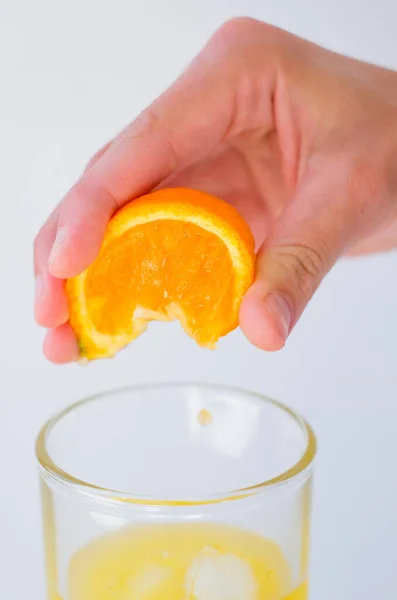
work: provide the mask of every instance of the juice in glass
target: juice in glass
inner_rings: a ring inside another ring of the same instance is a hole
[[[305,421],[280,404],[253,394],[216,386],[167,385],[123,390],[78,403],[50,421],[39,435],[37,450],[41,470],[49,600],[307,600],[311,476],[315,447],[314,435]]]

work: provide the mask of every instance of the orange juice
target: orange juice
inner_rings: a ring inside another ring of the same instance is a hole
[[[141,525],[114,533],[95,540],[79,551],[72,559],[69,567],[67,600],[307,600],[307,587],[304,582],[293,591],[290,568],[277,544],[251,532],[227,526],[214,524],[187,524],[174,524]]]

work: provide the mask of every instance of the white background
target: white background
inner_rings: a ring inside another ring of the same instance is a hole
[[[50,366],[41,355],[42,332],[34,325],[32,313],[33,280],[31,267],[33,235],[54,205],[78,176],[90,155],[129,121],[174,78],[222,21],[237,14],[256,16],[342,52],[397,68],[396,0],[141,0],[70,0],[66,3],[55,0],[0,0],[0,160],[1,209],[0,230],[0,375],[0,600],[44,599],[39,502],[33,446],[36,432],[47,417],[68,402],[93,391],[135,382],[194,379],[240,385],[270,394],[305,412],[316,428],[320,444],[315,496],[312,573],[313,600],[385,600],[397,597],[397,398],[396,341],[397,254],[340,264],[327,279],[283,352],[269,356],[250,347],[239,332],[226,339],[215,354],[200,350],[173,325],[157,325],[115,360],[99,362],[87,368]]]

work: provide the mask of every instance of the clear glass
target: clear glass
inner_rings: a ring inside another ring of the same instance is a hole
[[[312,468],[316,449],[316,441],[310,426],[288,408],[274,401],[252,393],[218,386],[167,384],[123,389],[89,398],[72,406],[49,421],[42,430],[36,443],[41,476],[48,593],[48,600],[307,600],[307,590]]]

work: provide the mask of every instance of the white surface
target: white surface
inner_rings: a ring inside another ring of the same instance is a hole
[[[0,453],[0,596],[1,600],[44,599],[38,492],[33,447],[36,432],[46,417],[64,404],[93,391],[136,382],[192,379],[237,384],[273,395],[304,411],[316,428],[320,442],[314,515],[312,600],[386,600],[397,596],[397,466],[397,405],[396,340],[397,255],[341,264],[327,279],[283,353],[268,356],[250,347],[238,333],[225,340],[216,354],[199,350],[175,326],[157,325],[116,360],[96,364],[87,369],[51,367],[40,355],[42,333],[33,323],[31,303],[33,287],[31,250],[34,234],[49,211],[78,176],[90,154],[131,119],[139,110],[168,84],[223,19],[242,13],[262,18],[341,51],[397,68],[395,26],[397,15],[395,0],[278,0],[150,0],[138,1],[50,0],[0,0],[0,129],[1,191],[0,252],[2,341],[1,346]]]

